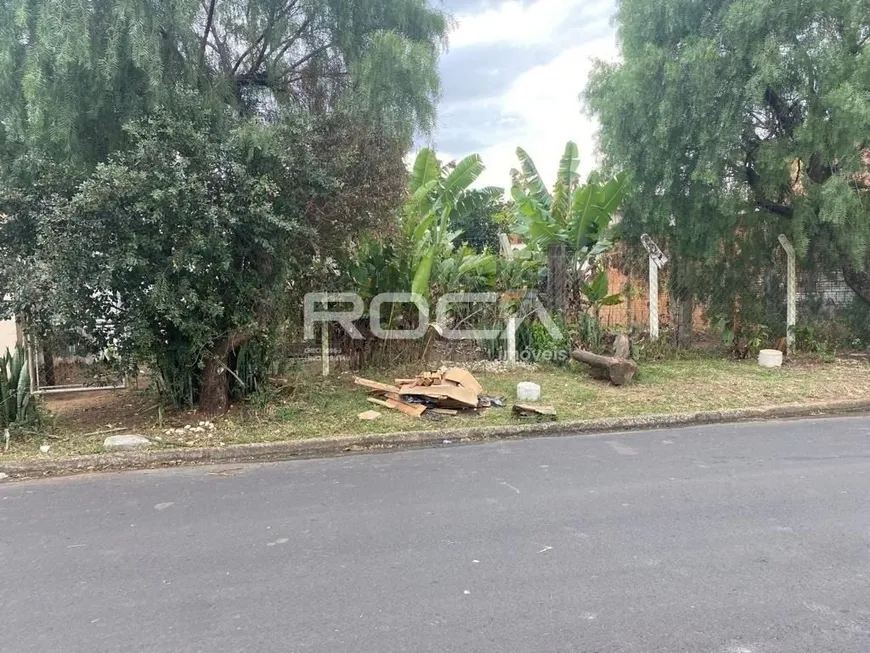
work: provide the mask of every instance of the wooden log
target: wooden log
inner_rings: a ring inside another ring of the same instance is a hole
[[[571,353],[572,359],[589,365],[592,369],[593,376],[597,378],[605,378],[615,385],[619,386],[630,383],[637,371],[637,366],[634,361],[627,359],[602,356],[583,350],[576,350]]]
[[[631,352],[631,344],[629,338],[626,334],[618,334],[614,343],[614,356],[617,358],[626,359],[630,358]]]

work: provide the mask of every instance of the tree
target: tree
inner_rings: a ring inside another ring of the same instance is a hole
[[[870,3],[825,0],[744,2],[733,0],[700,3],[693,0],[622,0],[616,19],[623,60],[619,64],[598,63],[584,95],[589,108],[601,123],[600,146],[607,166],[632,170],[634,192],[622,222],[626,232],[636,237],[645,230],[668,244],[675,265],[671,283],[684,292],[731,304],[753,301],[745,292],[747,281],[768,262],[779,232],[790,234],[807,263],[842,268],[847,281],[860,297],[870,303],[870,215],[868,211],[870,102],[867,97],[870,63],[866,47],[870,33]]]
[[[300,118],[266,126],[258,121],[234,121],[229,129],[222,128],[220,116],[189,112],[187,117],[162,113],[129,126],[131,147],[110,157],[87,178],[72,198],[53,213],[40,244],[53,269],[66,271],[58,290],[65,297],[76,295],[73,318],[98,335],[100,320],[111,315],[112,334],[120,336],[121,346],[154,361],[176,403],[198,403],[213,414],[226,410],[235,358],[244,345],[270,333],[302,298],[289,289],[291,282],[305,275],[311,258],[333,256],[342,249],[342,242],[330,229],[366,230],[381,221],[375,210],[388,211],[402,194],[399,182],[387,197],[374,197],[366,189],[368,180],[357,177],[368,156],[389,156],[400,164],[391,152],[376,151],[347,126],[316,123]],[[346,135],[337,149],[329,145],[340,127]],[[393,175],[401,182],[399,169]]]
[[[493,187],[481,189],[471,189],[457,206],[452,219],[453,227],[460,232],[458,239],[479,253],[486,251],[499,253],[500,248],[499,233],[511,233],[512,221],[512,209],[504,199],[504,188]]]
[[[0,123],[6,142],[53,148],[53,153],[92,163],[125,144],[124,124],[159,105],[170,104],[178,90],[198,89],[205,99],[243,111],[265,113],[287,105],[318,114],[340,106],[368,117],[407,141],[415,128],[427,129],[432,126],[439,87],[437,64],[449,24],[446,16],[420,0],[271,0],[97,0],[75,4],[60,0],[1,0],[0,5]]]
[[[401,161],[415,131],[431,127],[438,90],[437,60],[449,25],[446,16],[420,0],[142,0],[71,3],[60,0],[0,0],[0,242],[7,264],[0,278],[5,305],[47,328],[62,319],[77,326],[112,321],[140,357],[158,366],[175,401],[198,401],[214,413],[225,407],[238,348],[274,326],[290,296],[300,295],[316,264],[338,257],[362,231],[378,228],[401,201],[406,174]]]
[[[522,171],[512,170],[512,193],[520,229],[533,245],[548,252],[548,295],[557,309],[565,309],[565,272],[570,262],[574,266],[584,260],[592,262],[613,245],[607,234],[612,217],[627,195],[629,178],[623,172],[605,182],[600,182],[597,175],[582,186],[579,182],[579,158],[576,144],[569,141],[562,156],[552,193],[548,190],[531,158],[522,148],[516,149]]]

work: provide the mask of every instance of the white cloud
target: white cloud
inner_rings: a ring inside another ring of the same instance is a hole
[[[491,145],[480,151],[487,169],[480,179],[481,184],[507,186],[509,182],[509,170],[518,165],[515,152],[517,146],[522,146],[534,159],[540,172],[549,185],[554,180],[560,157],[568,140],[577,142],[581,160],[581,172],[584,176],[595,167],[595,123],[584,115],[578,95],[585,86],[591,69],[593,56],[605,59],[614,59],[617,51],[614,39],[605,37],[598,40],[566,50],[550,62],[532,69],[515,80],[508,91],[496,100],[500,111],[517,118],[517,127],[502,141]]]
[[[527,70],[512,81],[501,95],[479,99],[454,102],[442,107],[441,133],[451,135],[455,147],[457,134],[473,134],[477,147],[464,152],[439,152],[443,159],[460,158],[476,150],[482,156],[486,169],[478,184],[509,187],[509,169],[518,166],[515,150],[520,145],[531,155],[548,185],[552,184],[566,141],[573,140],[577,143],[581,159],[581,174],[585,175],[595,167],[595,123],[584,115],[579,97],[587,82],[594,58],[613,60],[618,57],[615,32],[608,21],[616,9],[616,0],[540,0],[526,6],[511,0],[496,7],[473,15],[458,16],[458,28],[451,37],[451,49],[509,43],[520,49],[542,43],[566,43],[548,62]],[[484,115],[486,124],[464,124],[456,120],[459,115]]]
[[[450,41],[451,48],[459,48],[467,46],[508,41],[520,45],[526,45],[545,42],[550,39],[553,33],[570,15],[572,11],[589,4],[587,0],[539,0],[533,4],[524,6],[519,1],[511,0],[501,4],[498,8],[490,9],[477,14],[461,15],[457,17],[458,28],[451,34]]]

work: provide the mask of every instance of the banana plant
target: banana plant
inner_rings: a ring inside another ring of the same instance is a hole
[[[594,317],[599,317],[601,308],[605,306],[617,305],[623,302],[620,294],[609,294],[609,282],[606,270],[601,270],[587,283],[581,283],[580,286],[581,291],[590,305],[591,312]]]
[[[441,258],[450,253],[453,242],[459,233],[450,229],[450,219],[457,206],[474,204],[471,199],[475,193],[494,193],[496,189],[470,190],[471,186],[485,169],[479,155],[469,155],[454,165],[442,165],[431,148],[423,148],[418,154],[412,169],[410,180],[411,196],[404,208],[404,223],[405,235],[415,246],[411,292],[428,296],[434,269]]]
[[[594,256],[609,248],[610,242],[607,236],[613,215],[626,197],[628,190],[628,175],[624,172],[605,182],[591,180],[582,186],[579,182],[579,156],[576,143],[569,141],[562,156],[552,194],[547,188],[530,156],[521,148],[516,149],[521,170],[511,170],[512,194],[521,232],[532,245],[545,249],[563,243],[574,258]]]
[[[497,258],[492,254],[484,254],[476,253],[471,247],[463,246],[453,251],[439,261],[432,278],[433,284],[445,292],[478,292],[488,290],[494,286],[497,269]]]

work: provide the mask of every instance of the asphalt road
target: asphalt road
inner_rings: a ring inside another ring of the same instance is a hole
[[[870,651],[870,418],[849,418],[679,429],[595,437],[565,437],[250,466],[206,467],[0,484],[0,651],[6,653],[197,652],[448,653],[576,652],[863,653]]]

